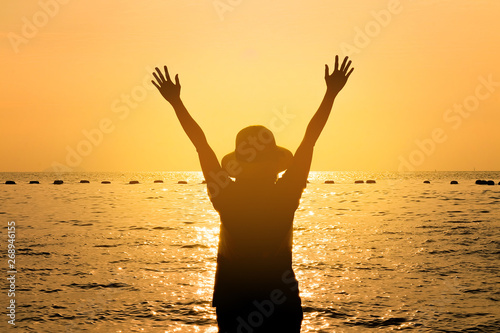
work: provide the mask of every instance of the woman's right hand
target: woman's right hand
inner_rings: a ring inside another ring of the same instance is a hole
[[[351,63],[350,59],[348,62],[348,57],[345,57],[340,68],[338,67],[339,63],[339,59],[338,54],[335,59],[335,68],[331,76],[329,73],[329,69],[328,65],[325,65],[325,80],[327,85],[327,89],[335,94],[339,92],[345,85],[354,68],[349,69]]]
[[[158,67],[155,68],[157,72],[153,72],[153,76],[155,77],[156,81],[152,80],[153,85],[155,85],[159,91],[166,100],[172,104],[174,102],[180,100],[180,90],[181,88],[178,76],[178,73],[175,77],[175,83],[171,80],[168,71],[167,66],[164,66],[165,76]]]

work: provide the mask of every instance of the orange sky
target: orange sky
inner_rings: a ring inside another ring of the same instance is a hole
[[[116,0],[102,1],[24,0],[4,5],[0,15],[1,84],[0,115],[0,171],[40,171],[54,169],[108,171],[200,170],[195,150],[183,132],[172,109],[150,85],[150,69],[167,63],[172,73],[179,73],[182,86],[181,96],[192,115],[204,129],[210,143],[220,158],[234,148],[234,136],[244,126],[262,123],[273,130],[278,144],[295,151],[325,91],[323,76],[324,63],[332,64],[335,54],[351,55],[356,70],[337,99],[330,119],[316,147],[312,170],[500,170],[500,68],[499,1],[376,0],[354,1],[226,0],[214,1]]]

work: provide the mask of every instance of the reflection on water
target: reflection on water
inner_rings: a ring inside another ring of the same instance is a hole
[[[0,186],[0,216],[3,221],[16,220],[18,227],[18,311],[17,326],[28,332],[75,332],[84,330],[98,332],[216,332],[215,310],[210,306],[215,271],[218,236],[218,216],[209,204],[200,173],[76,174],[59,177],[43,174],[8,174],[1,177],[17,180],[18,186]],[[391,174],[345,173],[312,173],[295,219],[294,234],[294,266],[299,280],[305,315],[302,332],[364,332],[403,329],[418,331],[500,331],[499,253],[500,186],[475,186],[474,179],[500,179],[500,173],[485,175],[458,173]],[[356,179],[376,179],[378,184],[353,184]],[[64,186],[51,185],[52,180],[65,179]],[[40,185],[27,185],[34,176],[41,181]],[[139,185],[126,185],[132,179],[141,181]],[[79,179],[89,179],[91,184],[79,184]],[[152,184],[155,179],[164,179],[164,184]],[[178,185],[177,180],[188,180],[188,185]],[[113,181],[110,185],[99,184],[104,179]],[[453,179],[459,180],[459,186],[448,184]],[[328,179],[335,180],[335,184],[323,184]],[[424,179],[430,179],[432,184],[422,184]]]

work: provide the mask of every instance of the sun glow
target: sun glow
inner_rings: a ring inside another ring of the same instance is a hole
[[[211,2],[113,1],[58,2],[48,10],[38,2],[11,2],[0,14],[0,27],[4,41],[1,46],[4,65],[0,69],[2,91],[0,132],[7,143],[0,148],[4,160],[0,171],[38,171],[65,167],[72,170],[200,170],[196,154],[178,123],[172,110],[150,83],[151,73],[155,66],[168,65],[173,74],[179,73],[185,104],[205,131],[208,139],[220,157],[232,150],[236,132],[249,124],[273,125],[278,144],[295,151],[310,119],[324,94],[323,65],[332,63],[335,54],[350,55],[356,70],[335,102],[333,114],[316,147],[313,170],[397,170],[401,163],[410,161],[416,170],[443,170],[498,169],[500,157],[481,153],[494,150],[500,134],[495,127],[500,119],[497,109],[500,72],[497,62],[500,51],[499,22],[495,14],[500,10],[500,3],[491,1],[417,2],[376,0],[347,3],[319,1],[295,2],[258,0],[241,3],[221,12]],[[473,99],[478,88],[482,92],[475,103]]]

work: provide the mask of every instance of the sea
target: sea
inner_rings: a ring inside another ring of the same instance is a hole
[[[0,332],[217,332],[215,309],[211,306],[219,230],[219,217],[207,197],[207,190],[200,172],[74,172],[70,173],[0,173],[0,211],[1,305]],[[298,279],[304,314],[302,332],[500,332],[500,176],[500,172],[312,172],[295,216],[294,227],[293,266]],[[478,185],[475,180],[493,180],[496,185]],[[371,179],[376,183],[354,183]],[[62,180],[63,184],[55,185],[53,180]]]

